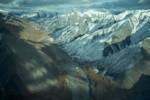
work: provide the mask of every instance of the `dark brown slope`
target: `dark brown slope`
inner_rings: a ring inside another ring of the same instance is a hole
[[[0,27],[2,36],[2,38],[1,42],[6,50],[4,49],[2,50],[1,55],[5,53],[4,58],[1,62],[0,64],[2,76],[1,77],[1,81],[2,87],[6,88],[5,91],[7,95],[5,97],[12,100],[15,95],[18,97],[26,95],[27,96],[31,94],[47,91],[50,89],[53,89],[49,91],[50,96],[48,96],[52,99],[57,97],[55,93],[61,92],[60,96],[57,98],[70,98],[67,88],[66,90],[64,90],[65,86],[63,81],[64,81],[63,77],[67,72],[65,68],[74,66],[74,63],[72,63],[69,56],[57,47],[57,45],[51,43],[51,39],[50,38],[46,33],[42,32],[39,31],[41,30],[36,29],[26,20],[14,17],[12,17],[8,16],[7,20],[3,20],[5,16],[1,16],[1,23]],[[64,97],[65,93],[67,93],[68,94]],[[40,96],[44,99],[46,97]]]

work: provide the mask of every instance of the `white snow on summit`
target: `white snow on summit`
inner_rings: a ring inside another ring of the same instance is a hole
[[[44,26],[43,28],[48,31],[53,38],[54,38],[56,43],[60,44],[65,51],[74,58],[77,58],[84,61],[91,61],[98,60],[103,58],[103,51],[106,46],[111,44],[114,43],[119,42],[123,40],[128,36],[134,34],[139,30],[144,29],[145,31],[150,29],[150,26],[145,25],[146,23],[150,23],[150,10],[135,10],[125,11],[118,14],[114,14],[108,11],[102,12],[104,11],[89,10],[87,11],[75,11],[55,16],[51,18],[47,17],[41,18],[35,21],[38,23],[42,26]],[[146,26],[148,28],[144,28]],[[150,34],[149,32],[146,34]],[[134,38],[136,38],[136,34],[135,36]],[[131,41],[134,42],[134,40]]]

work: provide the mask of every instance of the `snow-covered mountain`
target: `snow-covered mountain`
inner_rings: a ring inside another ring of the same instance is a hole
[[[32,9],[32,10],[28,12],[25,10],[20,11],[16,10],[11,11],[11,12],[3,10],[0,12],[4,12],[10,15],[16,15],[21,17],[26,18],[39,25],[41,29],[47,31],[57,45],[71,56],[73,60],[81,64],[88,64],[92,66],[100,71],[111,73],[120,73],[132,68],[141,60],[143,55],[141,54],[142,50],[142,46],[143,40],[149,38],[150,34],[150,9],[144,10],[110,10],[102,9],[98,10],[94,9],[80,9],[68,10],[65,12],[46,11],[44,10],[37,11]]]
[[[101,66],[100,68],[98,67],[98,69],[102,69],[108,72],[113,73],[119,73],[126,70],[131,68],[142,59],[142,55],[141,53],[142,41],[150,36],[150,10],[128,10],[120,12],[114,12],[116,13],[106,10],[107,11],[89,10],[84,11],[78,10],[72,10],[74,11],[63,13],[38,12],[31,13],[33,14],[28,13],[22,14],[19,16],[27,18],[37,23],[45,30],[54,38],[54,42],[58,44],[61,48],[69,54],[72,58],[74,60],[81,63],[89,63],[97,67],[97,66]]]
[[[150,0],[0,0],[0,72],[0,100],[13,100],[11,99],[31,100],[74,100],[141,100],[145,99],[150,100],[150,89],[149,85],[150,75]]]

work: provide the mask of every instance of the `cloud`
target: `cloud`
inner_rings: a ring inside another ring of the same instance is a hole
[[[44,4],[48,5],[46,4],[53,5],[66,4],[75,4],[84,3],[88,3],[96,0],[37,0],[39,1],[35,0],[22,0],[20,3],[23,5],[27,5],[25,4],[32,5],[46,5]]]
[[[47,4],[51,5],[55,5],[68,4],[80,4],[89,3],[98,2],[113,1],[117,1],[115,0],[15,0],[15,2],[16,2],[20,1],[18,2],[22,5],[38,5],[36,6],[43,5],[49,5]],[[6,1],[4,0],[0,0],[1,1]],[[8,0],[10,1],[12,0]]]
[[[11,2],[15,0],[0,0],[0,3],[6,4]]]
[[[28,7],[35,8],[33,7],[38,7],[42,8],[43,7],[50,6],[54,8],[55,9],[59,7],[59,5],[66,7],[66,6],[63,5],[69,5],[69,7],[80,6],[80,7],[83,6],[85,7],[85,4],[91,5],[95,5],[93,6],[89,6],[91,7],[95,7],[100,8],[104,7],[109,8],[113,7],[115,8],[119,7],[123,8],[122,7],[126,8],[133,7],[131,8],[138,7],[136,8],[141,7],[150,8],[150,0],[0,0],[0,3],[7,4],[7,3],[11,4],[11,8],[16,7],[26,7],[24,8]]]

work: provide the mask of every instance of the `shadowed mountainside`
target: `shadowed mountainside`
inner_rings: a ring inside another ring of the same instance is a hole
[[[137,100],[138,96],[148,98],[144,100],[150,99],[148,96],[150,92],[150,88],[145,86],[149,83],[150,77],[145,75],[149,75],[150,71],[149,65],[149,39],[145,39],[143,43],[143,53],[144,57],[142,61],[135,66],[138,66],[123,74],[123,77],[117,80],[114,80],[108,76],[105,76],[101,73],[97,73],[91,69],[88,65],[82,68],[80,65],[75,62],[73,62],[71,57],[67,53],[60,49],[57,45],[53,43],[53,39],[46,33],[40,30],[35,28],[28,20],[20,18],[13,16],[9,16],[0,14],[0,33],[1,37],[0,42],[0,56],[1,54],[0,63],[0,98],[3,100]],[[143,89],[147,89],[143,95],[140,91],[145,90]],[[144,74],[141,78],[142,74]]]

